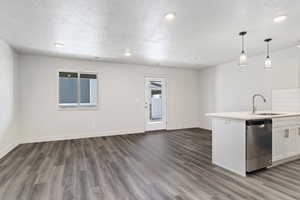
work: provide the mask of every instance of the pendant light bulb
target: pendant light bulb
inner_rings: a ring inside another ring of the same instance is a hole
[[[247,66],[247,56],[245,52],[246,51],[242,51],[240,55],[239,62],[239,66],[243,67],[246,66]]]
[[[267,70],[273,69],[272,68],[272,61],[269,54],[269,42],[273,39],[269,38],[264,40],[267,44],[267,55],[265,60],[265,64],[264,68]]]
[[[239,59],[239,65],[240,67],[244,67],[247,66],[247,55],[245,51],[244,44],[244,36],[248,33],[245,31],[241,32],[239,34],[242,38],[242,49]]]
[[[268,55],[265,60],[265,69],[272,69],[272,62],[270,57]]]

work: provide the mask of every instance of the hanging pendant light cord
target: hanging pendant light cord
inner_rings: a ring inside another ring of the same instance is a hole
[[[242,52],[244,53],[245,50],[244,45],[244,36],[248,33],[245,31],[241,32],[239,34],[242,38]]]
[[[273,39],[269,38],[264,40],[267,44],[267,56],[269,59],[269,45],[270,41],[273,41],[271,40]]]
[[[242,52],[244,52],[244,35],[242,35]]]
[[[267,57],[269,57],[269,42],[267,42]]]

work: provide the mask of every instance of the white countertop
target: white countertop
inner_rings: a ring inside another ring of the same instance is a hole
[[[300,116],[300,113],[294,112],[284,112],[266,111],[258,111],[256,112],[257,114],[253,114],[249,111],[250,112],[233,112],[215,113],[206,113],[206,117],[207,116],[215,118],[226,118],[230,119],[247,120],[266,119],[275,118],[292,117],[296,116]],[[259,114],[260,113],[275,113],[280,115],[256,115]]]

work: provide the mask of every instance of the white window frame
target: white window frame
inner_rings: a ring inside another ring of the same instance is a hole
[[[99,103],[99,73],[94,71],[85,71],[71,70],[67,70],[63,69],[57,71],[57,106],[59,110],[84,110],[86,109],[91,110],[98,109]],[[61,72],[72,73],[76,73],[78,74],[77,81],[77,103],[71,104],[60,104],[59,101],[59,73]],[[96,99],[96,104],[93,105],[89,104],[80,104],[80,98],[81,100],[80,93],[80,74],[91,74],[96,75],[96,92],[97,90]]]

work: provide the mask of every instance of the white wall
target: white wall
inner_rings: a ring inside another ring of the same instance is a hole
[[[199,127],[206,129],[211,129],[211,122],[209,118],[205,116],[205,113],[208,113],[215,112],[215,105],[216,101],[215,96],[215,89],[216,85],[215,80],[216,68],[214,67],[208,67],[210,68],[205,68],[200,71],[199,76],[199,86],[198,91],[199,89],[200,103],[200,110],[199,123]]]
[[[264,61],[265,55],[257,56],[249,58],[248,66],[242,69],[237,66],[237,61],[228,63],[207,69],[200,70],[200,104],[202,108],[210,108],[208,109],[200,109],[200,127],[210,128],[210,124],[207,117],[205,117],[205,112],[219,112],[242,111],[251,111],[251,103],[253,94],[260,93],[264,95],[267,99],[267,103],[263,103],[260,99],[257,100],[258,109],[263,110],[271,110],[271,99],[272,89],[285,88],[294,88],[300,86],[299,71],[299,63],[300,53],[299,49],[295,47],[271,53],[273,65],[273,69],[269,71],[264,69]],[[214,106],[211,105],[212,97],[215,102]]]
[[[19,143],[19,139],[17,121],[17,72],[18,74],[17,67],[17,56],[11,48],[4,42],[0,40],[0,158],[2,157],[11,150]]]
[[[74,138],[115,134],[122,134],[140,132],[144,132],[144,122],[145,118],[144,109],[144,77],[148,76],[167,77],[167,102],[168,100],[167,113],[167,129],[173,129],[193,127],[197,127],[199,122],[199,112],[198,71],[170,68],[161,68],[122,64],[118,64],[88,61],[39,56],[25,55],[19,55],[20,71],[20,89],[21,93],[20,98],[21,105],[20,116],[20,128],[22,131],[24,142],[43,141],[67,138]],[[100,85],[99,89],[100,99],[100,106],[98,110],[72,111],[61,111],[57,109],[57,69],[70,69],[86,71],[97,71],[100,76]]]
[[[292,89],[276,89],[272,90],[272,110],[276,112],[300,112],[300,88],[294,88]]]

